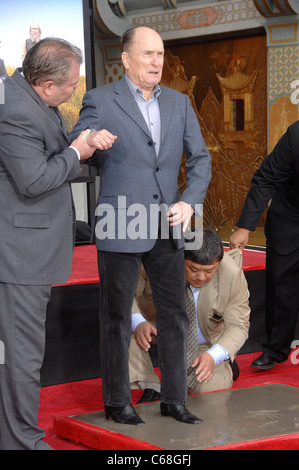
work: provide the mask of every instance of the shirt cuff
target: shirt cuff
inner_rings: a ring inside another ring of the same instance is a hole
[[[134,334],[135,330],[139,324],[146,321],[142,315],[141,313],[134,313],[133,315],[132,313],[131,325],[131,329]]]
[[[69,148],[73,149],[73,151],[74,149],[78,157],[78,158],[80,162],[81,155],[80,157],[80,152],[74,147],[73,146],[69,146]]]
[[[218,344],[214,344],[207,352],[213,357],[215,364],[215,366],[224,361],[229,359],[229,355],[227,351],[221,346]]]

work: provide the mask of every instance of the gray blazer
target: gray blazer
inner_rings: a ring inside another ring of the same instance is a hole
[[[85,94],[79,120],[71,135],[72,140],[84,129],[106,129],[118,137],[110,151],[97,151],[89,163],[100,167],[101,185],[97,210],[96,228],[97,246],[100,250],[123,252],[144,252],[153,248],[158,233],[152,223],[151,215],[162,202],[168,207],[181,200],[193,205],[203,203],[211,176],[211,158],[202,136],[198,120],[190,102],[189,97],[169,88],[162,86],[159,101],[161,116],[161,147],[157,158],[151,134],[124,77],[118,82],[95,89]],[[184,149],[187,159],[187,188],[180,197],[178,189],[178,176]],[[179,232],[180,239],[176,241],[178,247],[183,247],[184,241]],[[113,229],[108,235],[100,237],[108,226]],[[140,235],[136,239],[132,238],[133,229]]]
[[[68,141],[66,131],[60,124],[55,114],[39,97],[17,69],[12,77],[5,80],[5,104],[0,106],[0,229],[1,236],[0,263],[0,282],[30,285],[43,285],[65,283],[69,277],[71,270],[73,247],[73,224],[74,212],[69,181],[80,174],[80,165],[76,152],[68,147]]]

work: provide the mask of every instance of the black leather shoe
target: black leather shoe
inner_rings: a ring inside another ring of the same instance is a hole
[[[197,424],[202,423],[202,420],[193,415],[188,411],[184,405],[177,405],[161,403],[160,407],[162,416],[170,416],[177,420],[178,421],[190,424]]]
[[[105,406],[105,418],[113,420],[117,423],[125,424],[138,425],[145,424],[144,422],[139,416],[136,412],[131,404],[128,405],[124,407],[113,407]]]
[[[263,369],[270,369],[274,367],[276,363],[281,362],[277,360],[276,360],[266,353],[263,353],[263,354],[253,361],[251,365],[252,368]]]
[[[156,401],[160,399],[160,393],[152,389],[148,389],[145,389],[143,394],[137,403],[144,403]]]

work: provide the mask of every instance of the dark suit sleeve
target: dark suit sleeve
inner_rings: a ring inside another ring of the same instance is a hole
[[[279,141],[272,152],[265,159],[254,175],[251,182],[251,188],[248,193],[246,199],[241,215],[236,225],[249,230],[254,231],[268,204],[275,194],[290,177],[295,168],[295,151],[293,139],[293,131],[289,128]]]
[[[39,127],[38,122],[29,116],[18,113],[10,113],[1,122],[0,130],[1,148],[1,158],[7,170],[11,176],[19,192],[23,195],[29,198],[34,198],[46,192],[57,188],[67,181],[70,181],[80,174],[80,163],[75,151],[69,148],[64,149],[59,147],[59,143],[53,143],[53,148],[57,151],[47,156],[48,150],[44,134],[48,131]]]
[[[71,132],[68,137],[70,143],[74,140],[79,136],[81,132],[87,129],[93,129],[98,130],[102,129],[101,124],[101,119],[99,110],[93,97],[94,89],[93,92],[87,92],[84,96],[80,113],[79,119]],[[100,163],[101,151],[97,150],[92,157],[84,161],[84,164],[92,166],[99,167]]]
[[[69,139],[73,140],[77,138],[81,132],[87,129],[92,129],[101,130],[101,118],[100,113],[97,106],[96,101],[93,97],[95,92],[95,90],[92,92],[88,92],[84,95],[81,109],[79,119],[75,126],[69,135]]]

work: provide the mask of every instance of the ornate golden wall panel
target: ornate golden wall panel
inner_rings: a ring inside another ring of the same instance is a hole
[[[179,75],[186,85],[201,126],[202,132],[211,155],[213,173],[204,208],[204,224],[218,230],[224,227],[233,229],[240,214],[254,173],[267,154],[267,49],[265,36],[254,37],[172,47],[167,52],[164,79],[168,86],[173,86],[175,74]],[[184,186],[184,168],[182,167],[179,184],[182,190]],[[261,227],[264,223],[264,218],[260,222]],[[183,83],[179,85],[183,90]]]

